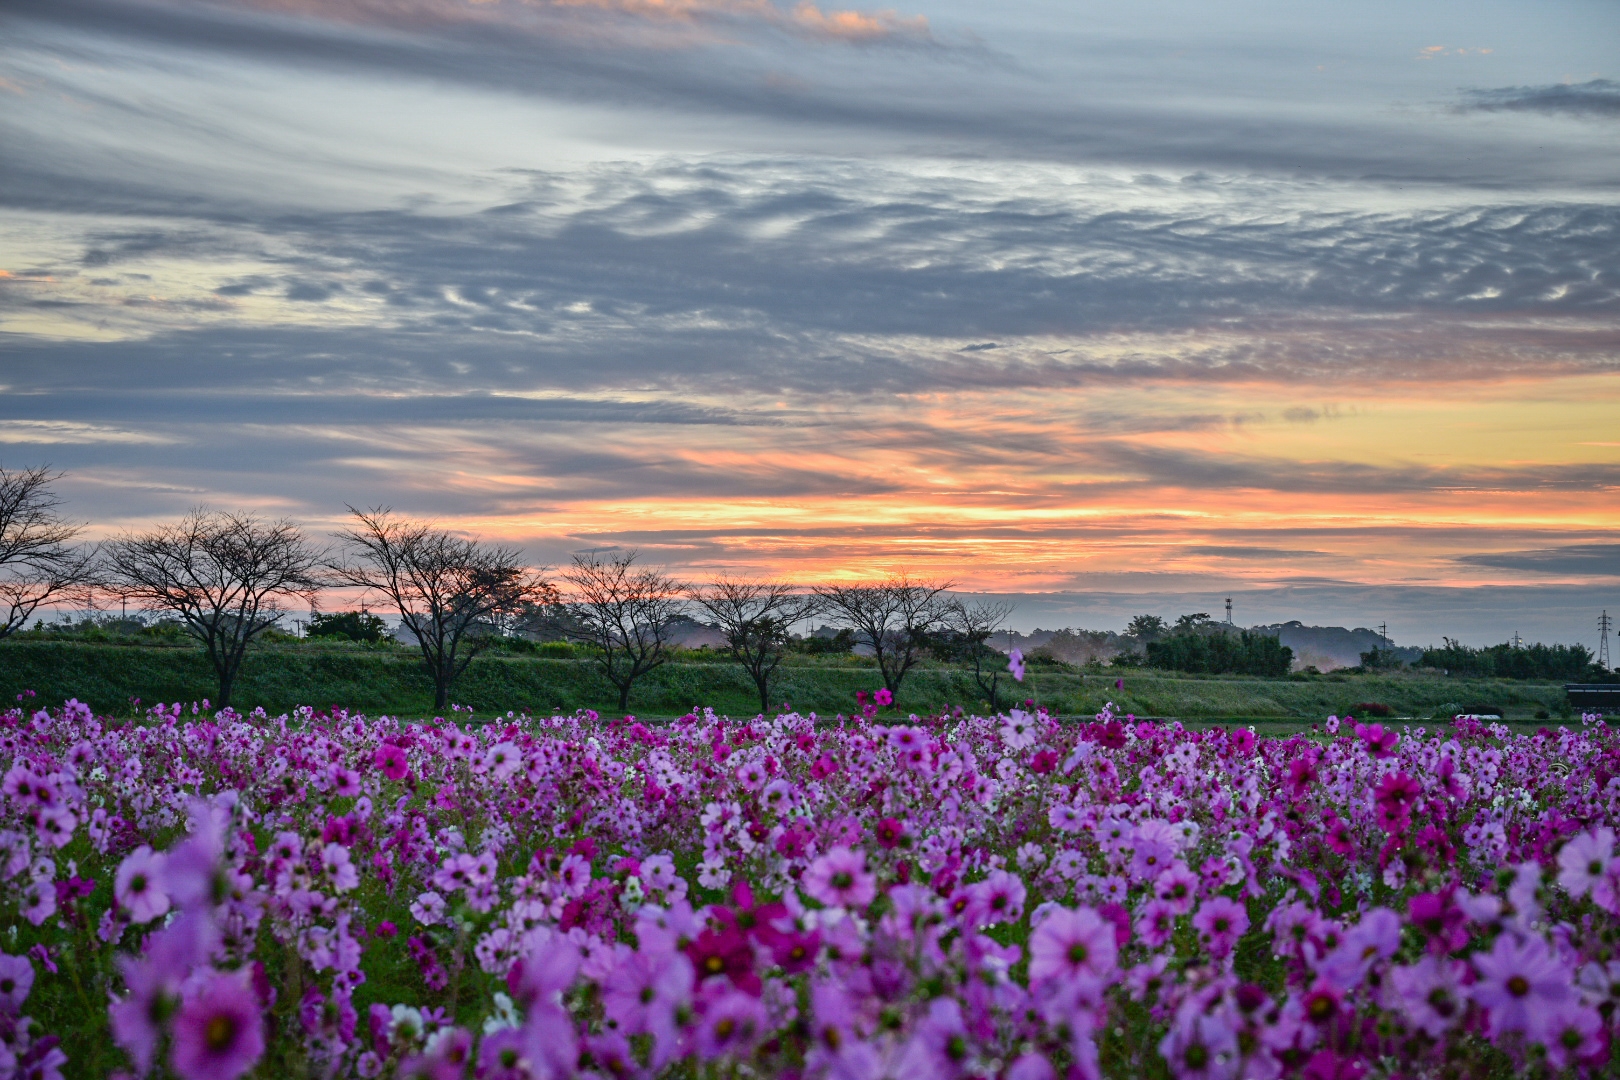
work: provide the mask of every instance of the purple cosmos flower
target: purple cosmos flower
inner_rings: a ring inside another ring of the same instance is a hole
[[[1435,1038],[1439,1038],[1461,1020],[1466,1004],[1466,990],[1461,982],[1467,966],[1464,962],[1427,955],[1410,967],[1396,966],[1389,971],[1390,1007],[1398,1010],[1407,1017],[1408,1022]]]
[[[257,1000],[242,978],[234,974],[216,973],[208,977],[183,1003],[174,1019],[170,1061],[176,1073],[185,1080],[235,1080],[251,1068],[264,1053],[263,1026]]]
[[[695,1032],[695,1046],[700,1057],[708,1061],[724,1055],[740,1058],[747,1055],[765,1027],[767,1019],[763,1006],[756,997],[732,990],[708,1004]]]
[[[1223,1016],[1206,1014],[1194,999],[1179,1010],[1170,1030],[1159,1043],[1158,1050],[1178,1080],[1225,1080],[1232,1075],[1238,1048],[1236,1034]]]
[[[629,953],[621,959],[603,985],[603,1006],[606,1016],[626,1035],[651,1034],[659,1045],[671,1042],[676,1038],[675,1014],[677,1010],[689,1004],[694,978],[693,966],[686,956],[676,952],[651,952],[643,950]]]
[[[805,871],[801,883],[804,891],[817,901],[830,907],[865,908],[876,897],[876,882],[874,876],[867,871],[864,854],[845,847],[837,847],[814,860]]]
[[[16,1014],[29,995],[34,981],[34,971],[31,962],[24,956],[15,956],[0,952],[0,1010]]]
[[[1114,925],[1090,907],[1074,909],[1059,908],[1050,912],[1032,932],[1029,945],[1029,976],[1032,984],[1083,977],[1101,981],[1110,979],[1116,970],[1118,952]]]
[[[1214,896],[1202,903],[1192,920],[1193,927],[1199,931],[1206,947],[1213,956],[1225,957],[1249,928],[1250,923],[1246,908],[1243,904],[1224,896]]]
[[[1008,669],[1016,681],[1022,682],[1025,675],[1024,657],[1020,649],[1014,648],[1009,655]]]
[[[1539,1040],[1546,1049],[1549,1063],[1557,1070],[1573,1068],[1581,1064],[1591,1064],[1606,1056],[1606,1046],[1603,1038],[1604,1020],[1596,1010],[1586,1006],[1567,1004],[1555,1010],[1541,1021],[1540,1026],[1542,1034]]]
[[[118,962],[129,994],[108,1007],[113,1040],[129,1054],[142,1074],[149,1071],[158,1045],[180,1001],[180,986],[197,966],[205,962],[218,944],[218,934],[210,919],[189,912],[149,938],[143,958],[120,957]]]
[[[1539,1021],[1570,1000],[1573,974],[1551,951],[1540,937],[1520,938],[1505,932],[1496,941],[1491,951],[1474,955],[1471,961],[1479,977],[1472,990],[1473,1000],[1488,1011],[1491,1031],[1495,1034],[1511,1031],[1534,1032]]]

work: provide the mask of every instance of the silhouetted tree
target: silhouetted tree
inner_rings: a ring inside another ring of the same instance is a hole
[[[51,486],[62,476],[46,467],[9,471],[0,466],[0,640],[25,626],[28,619],[44,604],[65,600],[87,603],[94,580],[96,549],[92,546],[76,546],[72,543],[83,527],[65,520],[59,513],[61,502]]]
[[[874,585],[819,585],[814,592],[823,600],[823,611],[855,632],[857,642],[872,649],[886,688],[896,695],[907,672],[921,659],[930,636],[943,625],[949,601],[945,594],[952,584],[913,580],[903,572]]]
[[[555,588],[541,572],[526,566],[518,549],[462,537],[430,524],[398,518],[387,506],[364,511],[348,508],[358,524],[338,535],[347,547],[342,557],[328,566],[332,583],[378,592],[387,598],[400,615],[402,626],[412,634],[435,686],[435,709],[447,707],[451,687],[475,657],[498,638],[504,621],[521,613],[527,605],[556,600]]]
[[[139,533],[127,533],[106,543],[101,575],[103,583],[116,595],[154,609],[170,612],[202,643],[218,677],[217,706],[228,706],[248,644],[280,619],[279,597],[298,596],[309,601],[321,583],[317,573],[322,554],[310,546],[296,525],[286,520],[266,521],[250,515],[196,509],[178,522]]]
[[[762,713],[768,713],[772,707],[769,686],[772,675],[789,648],[791,627],[815,613],[819,606],[817,598],[783,582],[744,580],[722,577],[708,585],[689,590],[690,598],[711,617],[724,635],[731,655],[748,671],[759,693]]]
[[[636,567],[637,551],[629,550],[602,556],[596,552],[574,556],[572,567],[562,575],[572,591],[567,606],[568,619],[560,623],[570,637],[594,647],[596,661],[609,681],[619,690],[619,711],[628,711],[630,690],[637,679],[666,661],[672,622],[683,613],[682,585],[666,575],[652,569]]]
[[[950,654],[970,666],[976,684],[988,701],[992,711],[999,711],[999,680],[1007,671],[1007,655],[988,644],[992,637],[1003,630],[1014,607],[1011,603],[984,601],[967,602],[957,598],[949,601],[945,606],[943,617],[945,632],[942,637]]]

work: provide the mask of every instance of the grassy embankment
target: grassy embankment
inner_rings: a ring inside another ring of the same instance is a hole
[[[1432,673],[1298,675],[1280,679],[1195,675],[1145,670],[1085,670],[1061,666],[1032,667],[1023,685],[1003,678],[1003,687],[1066,715],[1094,714],[1112,700],[1121,712],[1202,722],[1253,721],[1259,730],[1289,730],[1368,701],[1388,705],[1396,717],[1433,717],[1476,706],[1500,706],[1510,721],[1533,724],[1537,712],[1569,717],[1561,684],[1447,677]],[[37,691],[36,702],[56,704],[72,696],[108,713],[129,714],[130,700],[187,702],[208,696],[215,682],[206,658],[198,648],[14,640],[0,645],[0,701],[9,702],[23,689]],[[431,714],[432,688],[415,653],[402,647],[299,643],[264,646],[250,653],[238,682],[237,706],[245,711],[259,704],[275,715],[301,704],[419,717]],[[478,658],[457,685],[453,698],[483,716],[515,710],[571,712],[582,707],[613,713],[617,695],[588,658],[563,655],[488,655]],[[704,652],[685,652],[636,683],[630,711],[648,718],[676,716],[703,704],[734,717],[757,713],[757,696],[742,669],[722,656]],[[775,698],[826,716],[853,709],[855,691],[881,686],[873,663],[854,656],[818,657],[792,655],[777,674]],[[935,712],[953,705],[982,710],[983,696],[961,670],[931,665],[912,670],[897,703],[903,711]],[[545,652],[570,654],[568,646],[549,646]]]

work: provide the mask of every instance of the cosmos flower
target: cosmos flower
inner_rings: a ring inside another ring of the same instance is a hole
[[[1491,1032],[1538,1032],[1538,1023],[1570,1000],[1574,973],[1566,967],[1539,937],[1520,938],[1510,932],[1498,937],[1490,951],[1475,954],[1471,961],[1479,977],[1471,992],[1472,999],[1488,1012]]]
[[[1078,977],[1107,980],[1115,974],[1118,953],[1114,925],[1088,906],[1075,909],[1058,909],[1050,913],[1031,934],[1029,948],[1029,976],[1032,984]]]
[[[263,1025],[254,995],[238,975],[214,972],[189,994],[174,1018],[170,1063],[182,1080],[235,1080],[254,1066],[264,1052]]]
[[[805,871],[801,882],[804,890],[810,897],[830,907],[864,908],[876,897],[876,880],[867,870],[864,854],[845,847],[837,847],[814,860]]]
[[[146,923],[167,913],[170,908],[170,900],[162,885],[164,856],[155,853],[148,845],[142,845],[123,860],[115,878],[114,895],[128,918],[137,925]]]

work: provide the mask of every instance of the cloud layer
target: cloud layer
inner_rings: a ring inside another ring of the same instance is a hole
[[[547,562],[589,545],[632,544],[692,575],[727,569],[834,578],[908,567],[983,589],[1138,597],[1238,590],[1321,609],[1292,614],[1333,622],[1332,605],[1411,595],[1456,612],[1526,582],[1611,584],[1620,385],[1620,149],[1605,133],[1613,81],[1551,85],[1531,47],[1583,61],[1588,37],[1549,20],[1519,48],[1433,48],[1434,28],[1391,8],[1373,36],[1325,7],[1312,17],[1339,36],[1330,55],[1307,23],[1253,21],[1236,36],[1196,4],[1055,20],[1047,9],[1012,4],[994,20],[944,3],[887,10],[754,0],[343,3],[19,0],[0,19],[0,460],[64,467],[74,508],[103,528],[161,518],[202,502],[291,514],[326,528],[351,504],[383,503],[524,543]],[[1488,4],[1472,21],[1481,36],[1518,22]]]

